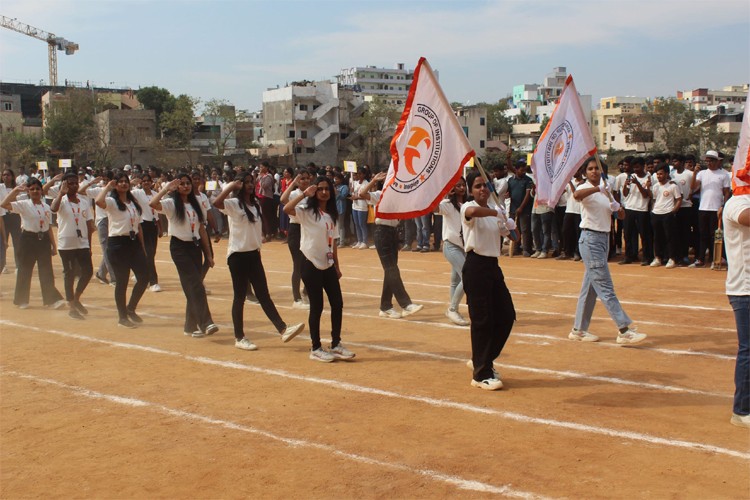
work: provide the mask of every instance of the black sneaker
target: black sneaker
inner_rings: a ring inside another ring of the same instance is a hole
[[[84,307],[80,301],[76,300],[74,302],[73,300],[73,305],[76,310],[83,315],[88,315],[88,310]]]
[[[123,318],[118,321],[118,326],[121,327],[131,329],[137,328],[137,325],[132,322],[127,318]]]
[[[134,311],[127,310],[128,319],[134,323],[139,324],[143,323],[143,321],[141,317]]]
[[[70,309],[68,315],[72,318],[78,320],[83,320],[85,319],[83,315],[75,308],[71,308],[73,309]]]

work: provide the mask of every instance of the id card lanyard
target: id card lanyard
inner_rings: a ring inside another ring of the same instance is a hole
[[[190,222],[190,226],[192,239],[196,246],[200,245],[199,244],[199,240],[195,233],[195,229],[197,217],[197,214],[194,209],[190,208],[186,205],[185,207],[186,213]]]
[[[130,229],[130,236],[131,240],[135,240],[137,234],[135,230],[136,226],[135,224],[136,214],[136,209],[131,202],[126,205],[126,207],[129,215],[131,231]]]
[[[76,228],[76,234],[78,238],[83,238],[82,233],[78,225],[81,212],[80,205],[79,203],[75,203],[69,202],[71,210],[73,215]],[[77,208],[77,213],[76,211]]]
[[[326,213],[321,211],[320,213],[322,218],[325,220],[326,229],[326,233],[328,248],[327,257],[327,261],[329,265],[334,265],[333,242],[333,232],[334,226],[333,222],[329,223],[328,220],[333,220]],[[326,216],[329,219],[325,219]]]
[[[38,239],[41,240],[42,238],[42,233],[45,232],[44,225],[47,219],[46,215],[46,211],[43,205],[39,204],[42,206],[41,212],[38,207],[35,203],[34,207],[39,217],[39,226]]]

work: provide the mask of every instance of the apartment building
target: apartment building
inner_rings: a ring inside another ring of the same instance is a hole
[[[355,67],[342,69],[337,78],[340,86],[353,89],[356,93],[361,93],[365,101],[370,101],[376,96],[381,98],[391,105],[404,106],[413,78],[413,70],[405,68],[404,63],[396,63],[393,68],[384,68],[373,66]]]
[[[653,146],[654,134],[649,132],[643,137],[634,138],[623,132],[621,126],[625,116],[641,114],[648,105],[648,99],[644,97],[622,96],[614,96],[600,99],[599,107],[591,113],[591,128],[597,147],[601,150],[613,149],[618,150],[629,150],[642,151]]]
[[[676,95],[678,99],[684,102],[697,111],[703,111],[716,112],[719,105],[723,107],[723,111],[727,113],[739,112],[743,110],[748,93],[749,84],[726,86],[719,90],[710,90],[706,88],[700,88],[692,90],[677,91]]]
[[[485,151],[487,139],[487,108],[480,106],[469,106],[456,109],[454,112],[461,126],[477,156],[482,157],[485,155]]]

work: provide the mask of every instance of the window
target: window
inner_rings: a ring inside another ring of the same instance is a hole
[[[305,104],[299,104],[299,110],[302,111],[306,111],[308,110],[308,106]]]
[[[468,137],[469,133],[469,128],[464,126],[465,127],[462,127],[463,130],[466,136]]]
[[[295,131],[293,130],[289,130],[288,135],[289,138],[294,138],[295,136]]]
[[[7,111],[12,111],[12,103],[10,102],[5,102],[4,105],[4,110]]]
[[[307,154],[311,154],[315,153],[315,149],[313,148],[306,148],[306,152]]]
[[[316,104],[314,105],[313,106],[313,110],[315,110],[320,106]]]
[[[611,141],[614,142],[615,140],[615,136],[611,136]]]
[[[480,149],[486,148],[485,147],[485,142],[484,140],[480,140]]]
[[[486,119],[484,117],[480,117],[480,126],[485,126]]]
[[[307,132],[306,130],[302,130],[301,132],[300,130],[300,138],[305,139],[307,138]]]
[[[300,147],[296,147],[295,149],[295,153],[302,153],[302,148]]]

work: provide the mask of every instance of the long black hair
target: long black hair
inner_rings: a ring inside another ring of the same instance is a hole
[[[332,180],[325,176],[318,176],[313,183],[317,186],[319,183],[326,182],[329,188],[329,197],[324,210],[332,219],[335,226],[337,222],[338,212],[336,207],[335,194],[335,190]],[[320,213],[319,202],[316,195],[307,200],[308,202],[307,209],[312,210],[316,218],[316,220],[320,218]]]
[[[450,202],[459,213],[461,206],[458,202],[457,198],[457,194],[455,191],[455,184],[448,197]],[[463,181],[465,185],[464,196],[464,203],[467,199],[467,188],[466,183],[463,177],[460,177],[456,184]]]
[[[196,213],[199,221],[203,224],[203,216],[201,207],[193,191],[192,184],[192,176],[186,172],[180,172],[175,177],[175,179],[181,179],[185,178],[191,182],[191,189],[188,195],[187,194],[188,201]],[[170,195],[174,201],[175,207],[175,216],[177,220],[181,222],[185,220],[185,208],[183,200],[179,193],[179,188],[171,192]]]
[[[242,186],[237,193],[237,198],[239,202],[239,206],[243,209],[249,221],[253,224],[256,220],[256,217],[249,209],[245,202],[246,195],[249,195],[250,205],[256,209],[257,214],[261,215],[261,208],[255,195],[255,186],[254,177],[251,172],[247,172],[239,175],[236,179],[242,181]],[[254,180],[248,189],[245,183],[248,177]]]
[[[124,211],[126,210],[126,206],[120,199],[116,190],[111,190],[110,195],[115,201],[119,210]],[[126,197],[128,201],[133,203],[138,213],[142,215],[142,209],[137,201],[129,189],[126,194]],[[123,171],[117,173],[113,176],[113,180],[117,183],[123,178],[127,179],[129,184],[130,182],[128,175]]]
[[[7,168],[3,170],[3,174],[8,173],[12,174],[11,175],[11,186],[9,187],[15,188],[16,186],[16,177],[14,172],[11,168]]]

